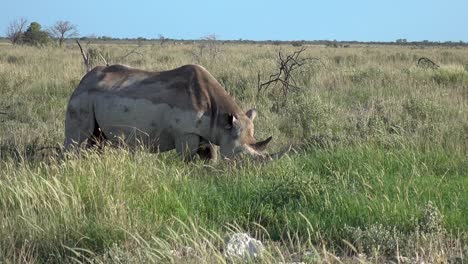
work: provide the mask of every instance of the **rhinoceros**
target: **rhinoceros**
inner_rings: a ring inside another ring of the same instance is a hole
[[[142,70],[121,65],[97,66],[85,75],[71,96],[66,111],[64,147],[66,151],[85,146],[94,146],[106,141],[115,144],[123,143],[131,147],[143,144],[151,151],[166,151],[174,149],[187,160],[191,160],[198,154],[203,160],[215,157],[212,144],[219,146],[219,151],[222,157],[230,159],[242,152],[261,157],[271,137],[257,143],[254,137],[254,127],[253,122],[257,114],[255,108],[244,112],[222,86],[204,67],[197,65],[186,65],[172,70],[157,72]]]

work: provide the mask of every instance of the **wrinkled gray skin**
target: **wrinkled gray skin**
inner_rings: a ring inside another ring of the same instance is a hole
[[[244,113],[224,89],[206,69],[197,65],[187,65],[173,70],[161,72],[150,72],[119,65],[113,65],[106,67],[97,67],[85,75],[71,97],[66,111],[64,147],[66,151],[84,146],[100,146],[103,141],[117,145],[122,144],[131,147],[143,144],[153,151],[165,151],[174,149],[186,159],[191,161],[197,154],[203,159],[217,158],[212,144],[219,146],[222,157],[230,159],[242,152],[258,157],[264,156],[263,151],[271,138],[261,142],[255,142],[253,121],[257,115],[254,108]]]

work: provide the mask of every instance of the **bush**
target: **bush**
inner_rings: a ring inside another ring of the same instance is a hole
[[[40,24],[36,22],[32,22],[24,34],[24,43],[37,46],[47,44],[50,40],[49,36],[48,35],[46,31],[41,30],[41,26]]]
[[[287,104],[279,113],[282,117],[279,130],[288,135],[300,138],[310,138],[313,134],[323,132],[326,130],[330,114],[330,107],[324,104],[319,97],[307,95],[303,92],[299,92],[290,94]]]
[[[364,253],[372,255],[376,253],[383,253],[387,255],[391,255],[395,252],[397,248],[398,242],[401,238],[401,234],[394,228],[390,228],[385,226],[381,224],[374,224],[364,228],[356,227],[345,226],[346,231],[350,233],[350,235],[354,240],[354,242],[359,252],[364,252]]]
[[[463,84],[467,85],[468,83],[468,74],[466,70],[460,67],[445,67],[447,68],[443,68],[440,70],[435,72],[432,78],[432,80],[436,83],[440,85],[448,85]]]
[[[374,224],[363,227],[357,227],[345,226],[345,230],[348,234],[359,253],[364,253],[368,255],[378,255],[383,253],[388,256],[396,254],[399,250],[402,255],[410,255],[419,250],[418,245],[423,248],[429,248],[431,243],[433,243],[444,238],[446,234],[446,230],[443,226],[443,215],[430,200],[424,207],[422,216],[419,220],[415,221],[409,232],[404,232],[396,227],[388,226],[380,224]]]
[[[423,132],[431,132],[433,129],[438,128],[438,124],[443,115],[442,109],[432,101],[426,99],[424,100],[413,98],[411,98],[403,103],[402,123],[406,131],[410,132],[414,132],[418,131]]]
[[[26,58],[23,56],[19,56],[11,55],[7,57],[6,61],[11,64],[25,64],[26,62]]]

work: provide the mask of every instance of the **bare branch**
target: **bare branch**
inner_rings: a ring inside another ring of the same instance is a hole
[[[278,104],[277,106],[286,104],[287,96],[290,92],[295,92],[301,89],[297,84],[296,80],[293,76],[293,72],[306,64],[312,60],[317,60],[321,62],[319,58],[300,58],[301,53],[305,51],[305,47],[303,47],[286,56],[280,51],[278,53],[278,65],[279,69],[278,73],[270,75],[269,80],[261,84],[260,79],[260,73],[258,73],[257,90],[257,97],[271,86],[280,83],[281,85],[279,89],[282,94],[282,99],[278,100]]]
[[[100,52],[98,54],[100,57],[104,62],[106,66],[109,66],[109,64],[105,58],[104,58]]]
[[[141,53],[136,50],[140,48],[139,46],[135,48],[126,54],[116,59],[118,61],[125,59],[127,57],[132,54],[136,54],[143,58],[144,57],[142,53]]]
[[[20,18],[18,19],[10,22],[9,26],[7,27],[6,34],[7,38],[9,39],[12,44],[22,44],[23,34],[26,28],[27,22],[28,21],[24,18]]]
[[[213,33],[214,34],[209,34],[204,36],[200,38],[202,40],[201,41],[198,46],[198,55],[194,50],[193,55],[197,61],[200,61],[204,55],[208,55],[213,59],[215,59],[217,55],[220,51],[220,49],[218,41],[218,37],[217,35]]]
[[[78,45],[80,49],[81,54],[83,58],[86,69],[86,72],[88,72],[92,69],[90,69],[89,56],[86,54],[84,52],[81,45],[77,39],[76,42]]]
[[[210,41],[215,41],[219,38],[218,37],[216,34],[212,33],[202,37],[201,39],[203,40]]]
[[[439,68],[440,66],[428,58],[424,57],[420,57],[422,58],[419,58],[417,63],[418,67],[424,68],[428,68],[435,69]]]

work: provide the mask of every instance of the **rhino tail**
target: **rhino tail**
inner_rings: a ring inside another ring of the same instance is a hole
[[[97,147],[102,150],[103,144],[107,139],[96,118],[95,110],[94,107],[94,103],[93,105],[91,111],[93,122],[92,128],[92,132],[89,138],[88,139],[88,147]]]

